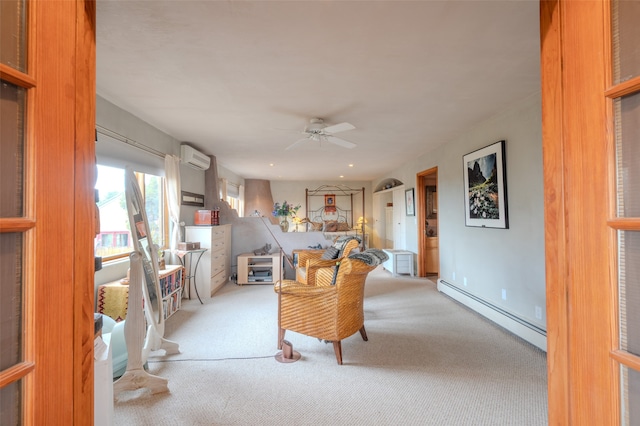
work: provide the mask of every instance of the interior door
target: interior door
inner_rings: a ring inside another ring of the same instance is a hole
[[[0,411],[3,424],[91,424],[93,420],[93,222],[93,193],[95,89],[94,40],[95,9],[93,2],[29,2],[22,0],[3,0],[0,4],[0,119],[1,123],[0,158],[0,292],[0,325],[2,329],[0,351]]]
[[[640,425],[640,238],[640,52],[637,48],[640,43],[640,3],[624,1],[583,2],[543,1],[541,7],[543,141],[547,294],[549,397],[549,424],[575,424]]]
[[[418,232],[418,276],[423,277],[434,274],[439,276],[439,250],[438,205],[438,195],[437,191],[438,181],[438,168],[436,167],[417,173],[417,192],[416,197]]]

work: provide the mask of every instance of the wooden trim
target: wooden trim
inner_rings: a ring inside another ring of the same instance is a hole
[[[35,240],[36,232],[34,223],[31,229],[25,234],[23,259],[25,259],[23,282],[23,312],[25,336],[24,341],[24,359],[28,362],[33,363],[38,367],[37,361],[39,347],[37,341],[37,336],[36,275]],[[24,192],[25,214],[28,218],[36,219],[35,201],[37,196],[36,179],[36,135],[35,128],[37,120],[37,110],[36,105],[38,97],[38,83],[34,77],[35,87],[27,91],[27,101],[25,139],[26,146],[25,153],[25,183]],[[37,11],[40,6],[40,2],[29,2],[27,6],[27,62],[29,77],[33,76],[38,64],[37,47],[41,34],[37,25]],[[30,425],[35,424],[36,402],[40,396],[36,372],[33,370],[24,379],[23,402],[23,410],[24,424]]]
[[[4,233],[7,232],[24,232],[34,227],[36,223],[33,219],[11,218],[4,218],[0,220],[0,232]]]
[[[35,79],[27,74],[23,73],[4,64],[0,63],[0,79],[21,87],[28,89],[35,87],[36,83]]]
[[[640,91],[640,76],[639,76],[613,86],[604,91],[604,95],[607,97],[612,99],[635,93],[636,92]],[[609,65],[609,69],[611,68]],[[610,81],[610,79],[607,80]]]
[[[75,425],[92,424],[94,420],[94,358],[93,354],[94,342],[94,267],[95,209],[94,188],[96,180],[95,127],[96,60],[95,53],[96,7],[95,0],[76,1],[75,78],[75,113],[74,204],[74,251],[75,255],[73,281],[73,325],[73,417]]]
[[[35,369],[35,364],[31,362],[22,362],[0,372],[0,387],[3,387],[11,383],[24,377]]]
[[[612,358],[619,363],[635,370],[640,371],[640,357],[634,355],[624,351],[620,350],[614,350],[610,352]]]
[[[607,75],[604,69],[608,63],[605,37],[608,2],[579,2],[553,0],[541,2],[543,160],[544,164],[548,342],[549,400],[549,424],[617,424],[619,420],[619,395],[616,378],[612,374],[614,363],[609,355],[615,332],[611,320],[615,314],[615,297],[611,290],[611,229],[606,226],[610,211],[610,148],[607,103],[604,95]]]
[[[608,344],[610,349],[619,348],[619,320],[618,265],[618,248],[617,233],[606,224],[605,232],[607,257],[608,262],[603,262],[607,269],[604,274],[607,278],[607,286],[603,286],[610,296],[609,303],[608,318],[604,318],[605,324],[600,325],[610,334]],[[606,89],[601,98],[602,105],[604,110],[603,123],[605,133],[604,144],[606,173],[605,192],[606,200],[602,203],[606,209],[605,218],[615,217],[617,206],[616,149],[614,117],[614,104],[612,99],[606,96]],[[604,87],[611,86],[613,79],[613,49],[612,6],[610,0],[602,3],[603,47],[603,66]],[[613,424],[620,424],[620,377],[618,364],[610,358],[608,364],[609,369],[603,368],[603,373],[608,374],[610,382],[609,393],[611,406],[613,410],[608,419]]]
[[[73,99],[68,99],[69,91],[73,94],[74,64],[70,59],[75,55],[75,2],[35,2],[37,33],[42,42],[37,44],[33,74],[38,84],[34,98],[35,112],[32,123],[36,154],[35,161],[35,217],[37,221],[34,236],[34,286],[35,348],[36,362],[33,409],[33,424],[73,424],[72,410],[73,402],[73,324],[74,312],[73,281],[74,277],[73,220],[73,162],[74,118]]]
[[[640,219],[636,218],[617,218],[615,219],[611,219],[607,221],[607,225],[612,228],[617,230],[640,231]]]
[[[564,167],[562,113],[563,108],[562,87],[561,0],[542,0],[540,4],[542,115],[542,132],[545,206],[544,213],[545,222],[546,294],[547,334],[548,402],[549,425],[570,425],[569,362],[570,355],[568,340],[568,291],[565,279],[567,275],[566,252],[566,227],[564,214],[563,177]]]

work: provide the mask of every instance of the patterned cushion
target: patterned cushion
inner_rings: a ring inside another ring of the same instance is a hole
[[[337,231],[340,232],[346,232],[351,231],[351,229],[348,223],[344,222],[338,222],[337,227]]]
[[[358,236],[353,236],[347,235],[345,236],[341,236],[336,239],[332,246],[336,248],[341,252],[343,251],[346,244],[350,241],[356,239],[360,244],[361,240],[362,239]]]
[[[361,261],[367,264],[372,266],[379,265],[388,260],[388,255],[384,251],[379,249],[372,248],[366,250],[363,252],[354,253],[347,256],[351,259],[356,259]]]
[[[327,248],[321,257],[322,260],[330,260],[337,259],[340,253],[340,250],[332,246]]]
[[[323,232],[336,232],[338,229],[338,222],[336,221],[325,221],[324,223]]]

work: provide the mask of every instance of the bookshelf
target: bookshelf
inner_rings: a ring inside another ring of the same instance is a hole
[[[159,270],[159,281],[162,298],[162,307],[165,319],[167,319],[177,311],[180,309],[181,305],[183,282],[183,274],[184,268],[180,265],[167,265],[165,270]]]

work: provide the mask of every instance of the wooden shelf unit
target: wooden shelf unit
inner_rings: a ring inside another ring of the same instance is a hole
[[[184,269],[181,265],[167,265],[165,270],[159,270],[159,280],[162,297],[162,307],[165,319],[169,318],[173,314],[180,309],[182,296]]]
[[[275,284],[280,278],[282,263],[282,258],[280,253],[274,253],[263,255],[256,255],[252,253],[246,253],[238,255],[237,262],[238,273],[237,282],[238,285],[251,284]]]

